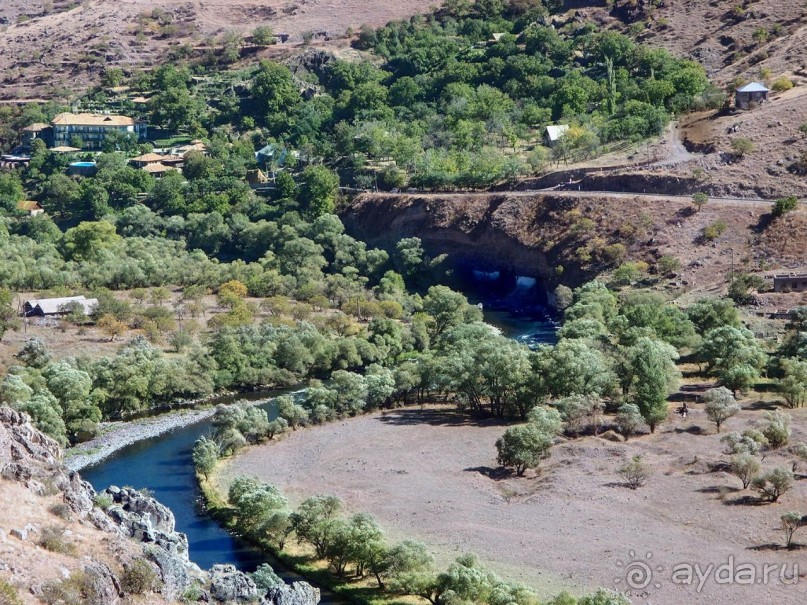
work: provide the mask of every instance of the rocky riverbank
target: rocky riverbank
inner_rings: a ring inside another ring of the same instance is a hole
[[[198,410],[184,410],[163,414],[159,416],[126,422],[107,422],[100,425],[101,433],[98,437],[65,450],[64,464],[71,470],[79,470],[98,463],[119,450],[140,441],[158,436],[169,431],[199,422],[212,416],[215,412],[215,406]]]

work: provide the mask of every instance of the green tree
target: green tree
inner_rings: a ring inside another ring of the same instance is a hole
[[[331,538],[331,526],[336,519],[342,508],[342,502],[334,496],[324,495],[317,495],[308,498],[301,503],[296,512],[291,515],[291,523],[299,541],[310,543],[315,549],[317,557],[321,559],[326,558]]]
[[[505,467],[514,467],[517,476],[522,476],[527,469],[537,467],[542,459],[548,457],[550,448],[553,444],[554,435],[544,431],[534,424],[529,424],[511,427],[496,441],[497,455],[497,462]]]
[[[708,419],[716,425],[717,433],[720,433],[721,425],[727,420],[738,413],[741,409],[731,392],[725,386],[708,390],[703,394],[704,410]]]
[[[698,192],[693,194],[692,198],[693,204],[699,212],[708,202],[709,200],[708,194],[702,192]]]
[[[741,480],[743,485],[743,489],[747,489],[750,484],[761,468],[760,462],[751,454],[745,453],[732,456],[730,463],[730,472]]]
[[[8,330],[17,330],[21,322],[17,312],[13,305],[13,296],[10,290],[6,288],[0,288],[0,341]]]
[[[678,353],[671,345],[642,336],[632,347],[626,348],[619,372],[624,394],[631,396],[632,400],[638,407],[652,434],[658,424],[667,418],[668,412],[667,396],[678,389],[680,373],[674,362],[678,359]]]
[[[773,207],[772,213],[774,217],[781,217],[788,213],[797,209],[799,205],[798,199],[794,196],[788,196],[776,200]]]
[[[213,440],[203,436],[195,444],[192,453],[192,457],[196,470],[208,478],[209,474],[215,467],[221,452],[218,444]]]
[[[803,407],[807,401],[807,360],[795,358],[785,358],[781,360],[781,365],[783,372],[783,377],[777,381],[778,388],[784,397],[789,408]]]
[[[255,28],[252,33],[252,39],[255,44],[263,46],[273,45],[276,41],[272,28],[268,26],[263,25]]]
[[[334,211],[339,185],[339,179],[338,175],[326,167],[319,165],[310,165],[303,171],[301,196],[302,200],[310,214],[315,218]]]
[[[121,240],[117,234],[115,226],[107,221],[99,221],[97,222],[84,222],[67,230],[64,236],[64,246],[67,256],[75,260],[91,260],[97,257],[103,250],[111,247]]]
[[[793,474],[789,469],[781,468],[775,468],[762,475],[755,477],[752,481],[751,486],[760,493],[760,496],[770,502],[777,502],[782,495],[791,489],[794,479]]]

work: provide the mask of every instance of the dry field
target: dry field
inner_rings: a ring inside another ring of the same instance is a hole
[[[495,441],[505,428],[493,423],[474,423],[450,410],[411,408],[376,414],[294,432],[277,443],[249,448],[222,467],[218,480],[223,487],[236,476],[248,473],[280,487],[295,505],[311,494],[328,493],[341,496],[350,512],[366,511],[375,515],[393,539],[412,537],[428,543],[443,564],[462,552],[475,551],[485,563],[512,580],[527,582],[550,594],[565,586],[579,590],[599,586],[626,589],[626,567],[634,556],[652,566],[654,579],[645,590],[632,590],[633,602],[662,605],[760,603],[803,604],[807,586],[802,576],[798,585],[782,585],[776,574],[754,586],[718,583],[713,572],[701,587],[672,582],[672,570],[677,564],[721,565],[733,558],[734,564],[773,565],[804,563],[798,552],[782,550],[783,534],[777,528],[781,513],[802,507],[807,495],[807,476],[802,476],[778,504],[747,503],[738,480],[723,471],[727,459],[711,424],[699,408],[685,420],[676,416],[656,433],[619,444],[591,436],[558,444],[538,474],[520,478],[503,475],[495,462]],[[634,491],[623,486],[616,470],[628,457],[639,452],[653,468],[653,475],[646,486]],[[759,404],[746,403],[744,411],[725,425],[724,431],[739,430],[760,418]],[[807,417],[802,411],[794,412],[794,443],[806,437]],[[791,464],[790,456],[775,453],[764,460],[763,468]]]

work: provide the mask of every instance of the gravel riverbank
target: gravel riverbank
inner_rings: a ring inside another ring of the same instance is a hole
[[[187,410],[182,410],[166,413],[159,416],[147,418],[126,422],[121,421],[101,423],[100,427],[102,434],[91,440],[65,450],[65,465],[72,470],[79,470],[98,463],[118,450],[142,440],[152,438],[177,428],[187,426],[210,417],[215,413],[215,407],[211,406],[203,409]]]

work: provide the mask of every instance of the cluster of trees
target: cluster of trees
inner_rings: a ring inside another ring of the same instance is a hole
[[[276,487],[253,478],[237,477],[229,487],[228,498],[234,512],[234,526],[237,531],[273,551],[281,551],[290,537],[311,550],[315,559],[326,561],[334,577],[340,581],[373,578],[377,584],[378,590],[390,595],[408,595],[421,597],[433,605],[446,605],[459,602],[486,604],[530,605],[537,602],[537,595],[528,587],[506,581],[481,565],[474,555],[461,555],[444,571],[435,570],[434,559],[424,544],[410,539],[391,545],[374,517],[364,512],[345,517],[342,500],[330,495],[312,496],[303,501],[295,511],[291,510],[285,497]],[[592,595],[576,598],[564,592],[548,605],[626,605],[629,601],[621,595],[600,589]]]
[[[39,429],[65,445],[95,437],[100,420],[126,418],[134,414],[158,410],[175,401],[199,398],[212,394],[214,386],[194,357],[170,359],[140,336],[121,348],[115,356],[91,360],[85,357],[69,358],[56,361],[42,341],[35,338],[26,342],[16,356],[20,364],[11,367],[0,383],[0,402],[28,413]]]

